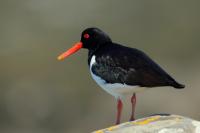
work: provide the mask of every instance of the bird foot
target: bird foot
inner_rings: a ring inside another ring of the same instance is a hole
[[[128,120],[130,121],[134,121],[135,119],[134,115],[133,117],[132,115],[130,119]]]

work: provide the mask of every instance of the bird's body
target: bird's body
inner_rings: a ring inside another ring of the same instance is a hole
[[[182,88],[182,86],[178,83],[170,76],[159,66],[144,53],[141,51],[133,48],[129,48],[115,43],[110,42],[110,44],[106,45],[93,53],[89,53],[88,63],[90,68],[90,72],[93,78],[97,83],[99,85],[105,90],[109,93],[117,98],[127,94],[134,93],[141,91],[150,87],[168,86],[172,86],[176,88]]]
[[[81,48],[85,48],[89,50],[88,55],[88,63],[90,72],[93,78],[99,86],[112,95],[118,100],[117,108],[118,108],[116,124],[120,123],[120,119],[122,107],[122,102],[120,98],[127,94],[133,94],[131,99],[132,107],[132,114],[130,120],[134,120],[134,114],[135,110],[136,98],[135,93],[143,90],[148,88],[164,86],[171,86],[175,88],[184,88],[184,85],[180,84],[177,82],[155,62],[143,52],[139,50],[134,48],[130,48],[113,42],[107,34],[97,28],[88,28],[82,32],[81,39],[77,44],[66,52],[59,56],[59,60],[64,58],[70,55],[75,52]]]

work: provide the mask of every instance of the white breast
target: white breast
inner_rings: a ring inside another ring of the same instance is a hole
[[[106,83],[106,81],[101,78],[93,73],[91,69],[94,64],[96,63],[95,56],[92,56],[90,63],[90,72],[92,76],[92,77],[97,83],[97,84],[107,92],[117,98],[120,98],[118,97],[122,98],[124,95],[136,93],[145,89],[146,88],[136,86],[132,86],[124,84],[119,83],[115,83],[111,84],[112,83]]]

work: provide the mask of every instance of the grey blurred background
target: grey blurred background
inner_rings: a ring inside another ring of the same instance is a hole
[[[72,46],[72,44],[80,40],[81,31],[88,27],[94,26],[98,27],[108,33],[115,42],[123,43],[124,45],[141,49],[151,57],[176,79],[187,86],[184,90],[176,90],[169,87],[157,88],[137,94],[138,101],[136,111],[136,117],[139,118],[158,113],[167,113],[183,115],[200,120],[199,106],[200,98],[200,90],[199,86],[200,80],[200,44],[200,0],[192,0],[188,1],[184,0],[124,0],[126,1],[106,0],[96,1],[90,0],[0,0],[0,58],[1,62],[0,69],[0,133],[79,133],[88,132],[110,126],[115,123],[116,103],[114,98],[102,90],[92,79],[89,72],[87,64],[87,50],[82,50],[62,62],[56,60],[57,56],[64,51]],[[131,110],[130,101],[128,98],[124,104],[123,117],[123,121],[128,121]]]

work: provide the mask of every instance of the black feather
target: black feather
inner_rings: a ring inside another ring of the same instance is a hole
[[[97,63],[92,66],[92,72],[103,79],[108,83],[120,83],[130,85],[137,85],[143,87],[151,87],[168,86],[172,86],[176,88],[184,88],[184,85],[182,85],[178,83],[166,72],[143,52],[134,48],[130,48],[114,43],[110,42],[110,44],[99,48],[98,50],[90,53],[89,56],[89,63],[91,58],[94,54],[96,57],[96,62]]]

